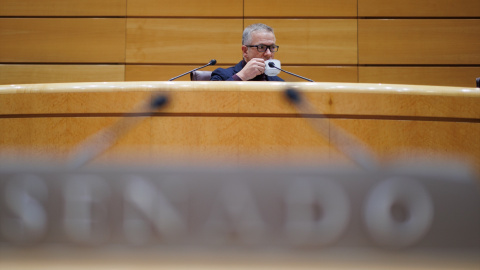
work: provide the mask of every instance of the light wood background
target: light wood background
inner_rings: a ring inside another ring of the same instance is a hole
[[[261,21],[274,27],[280,49],[275,58],[281,60],[284,69],[321,82],[356,82],[437,85],[475,87],[475,79],[480,76],[480,2],[476,0],[387,0],[281,0],[264,2],[251,0],[205,0],[201,1],[187,0],[168,1],[164,0],[0,0],[0,84],[113,81],[163,81],[207,63],[211,59],[216,59],[219,66],[231,66],[241,59],[241,34],[245,26]],[[287,74],[281,74],[286,81],[301,80]]]

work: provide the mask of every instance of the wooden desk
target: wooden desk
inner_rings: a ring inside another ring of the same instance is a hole
[[[455,158],[473,165],[476,170],[480,168],[480,90],[476,88],[432,87],[426,86],[336,83],[188,82],[119,82],[115,83],[86,83],[7,85],[0,86],[0,156],[60,161],[64,161],[75,146],[93,134],[113,124],[122,117],[139,118],[146,110],[139,111],[135,109],[138,104],[161,92],[167,94],[170,101],[167,107],[140,121],[138,125],[124,134],[108,151],[97,158],[96,162],[129,161],[187,160],[227,160],[235,162],[251,161],[276,162],[317,162],[321,160],[349,161],[330,144],[330,138],[322,137],[287,101],[283,92],[287,87],[293,87],[301,91],[318,112],[309,116],[320,121],[326,121],[327,125],[341,128],[365,143],[382,162],[401,158]]]

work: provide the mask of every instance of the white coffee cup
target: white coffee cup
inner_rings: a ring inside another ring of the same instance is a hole
[[[275,59],[270,59],[265,61],[265,74],[268,76],[275,76],[279,74],[280,72],[280,70],[278,68],[281,68],[281,64],[279,60]],[[276,68],[274,68],[269,66],[270,61],[271,62],[274,63],[274,64]]]

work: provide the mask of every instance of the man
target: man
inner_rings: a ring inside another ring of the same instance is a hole
[[[227,68],[228,69],[219,68],[213,71],[211,78],[212,81],[282,81],[284,80],[276,76],[267,76],[264,74],[265,68],[265,61],[274,58],[274,53],[280,48],[275,43],[276,39],[272,28],[264,24],[254,24],[249,26],[244,30],[242,38],[242,46],[243,60],[233,67]]]

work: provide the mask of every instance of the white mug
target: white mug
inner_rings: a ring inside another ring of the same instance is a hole
[[[275,59],[270,59],[265,61],[265,74],[268,76],[275,76],[279,74],[280,72],[280,70],[275,68],[270,67],[269,64],[271,62],[275,63],[274,64],[277,68],[281,68],[281,64],[279,60]]]

